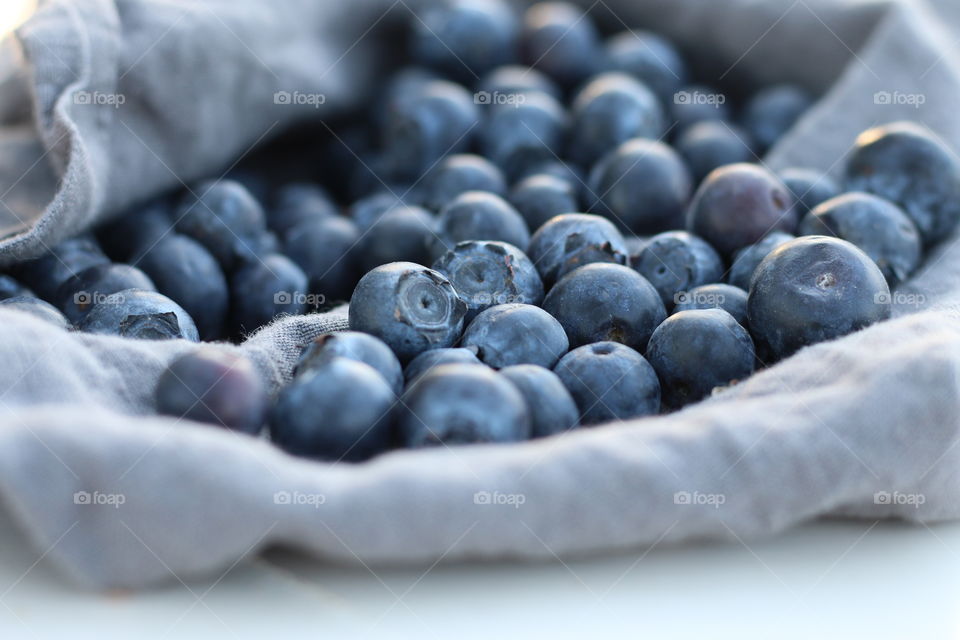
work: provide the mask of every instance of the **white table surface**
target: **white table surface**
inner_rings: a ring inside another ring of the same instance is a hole
[[[435,568],[376,570],[331,567],[292,552],[276,551],[241,563],[224,575],[184,584],[173,578],[167,586],[143,592],[102,594],[80,591],[65,581],[5,517],[0,529],[0,638],[247,638],[588,638],[613,637],[690,638],[960,638],[960,522],[926,527],[887,522],[833,521],[807,524],[770,540],[666,547],[615,556],[541,564],[441,565]]]

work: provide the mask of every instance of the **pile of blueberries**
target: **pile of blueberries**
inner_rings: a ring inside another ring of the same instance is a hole
[[[83,331],[139,338],[238,339],[282,315],[300,314],[349,300],[349,331],[322,335],[305,347],[290,383],[270,399],[251,361],[222,349],[203,345],[172,363],[158,383],[157,411],[256,434],[268,423],[271,440],[290,453],[321,459],[359,461],[393,448],[527,440],[590,425],[677,410],[734,383],[804,347],[856,331],[891,315],[891,288],[915,272],[925,251],[952,232],[960,219],[960,164],[944,145],[918,124],[895,123],[868,130],[857,139],[841,183],[812,169],[793,168],[774,173],[757,161],[813,103],[796,85],[776,85],[732,101],[713,87],[692,82],[686,62],[672,43],[657,34],[633,30],[602,39],[589,16],[565,2],[541,2],[520,15],[504,0],[456,0],[410,21],[410,65],[398,69],[355,129],[335,136],[348,177],[346,186],[299,182],[267,185],[250,173],[197,185],[185,193],[159,199],[97,231],[62,243],[44,256],[21,264],[0,280],[3,303]],[[372,132],[378,140],[355,153],[351,144]]]

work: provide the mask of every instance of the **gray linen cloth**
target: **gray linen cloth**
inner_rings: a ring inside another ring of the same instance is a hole
[[[391,563],[502,557],[541,559],[695,539],[748,539],[775,533],[804,520],[831,515],[930,522],[960,517],[960,378],[960,247],[950,238],[928,257],[924,269],[897,293],[895,319],[837,341],[815,346],[698,405],[671,415],[594,428],[525,444],[394,452],[361,465],[324,464],[290,458],[265,441],[152,415],[152,388],[164,365],[191,345],[66,333],[16,312],[0,312],[0,501],[46,555],[82,584],[98,587],[134,587],[228,569],[241,559],[270,545],[292,546],[332,561]],[[0,257],[7,261],[30,255],[160,190],[221,173],[252,146],[286,128],[357,105],[375,80],[383,55],[381,30],[417,9],[406,2],[113,0],[50,1],[5,43],[0,63],[0,230]],[[955,149],[960,147],[960,62],[954,42],[960,32],[960,13],[952,3],[708,0],[582,0],[607,27],[634,25],[665,31],[695,58],[733,83],[793,80],[824,96],[764,161],[776,167],[799,164],[838,173],[857,133],[873,124],[915,118]],[[281,319],[235,347],[251,355],[274,391],[287,379],[300,347],[315,335],[346,326],[342,308],[330,314]],[[274,104],[276,91],[324,93],[322,108]],[[877,100],[877,92],[924,97],[919,108],[905,100]]]

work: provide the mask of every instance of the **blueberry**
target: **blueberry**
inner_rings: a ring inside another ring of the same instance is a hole
[[[918,230],[909,217],[896,205],[880,197],[864,193],[848,193],[826,201],[815,208],[801,221],[800,230],[801,235],[822,235],[838,237],[854,244],[874,260],[891,287],[905,280],[919,265],[922,255],[922,243]]]
[[[777,230],[792,233],[796,228],[798,220],[793,197],[779,178],[765,168],[755,165],[743,163],[722,167],[709,174],[696,191],[687,213],[687,229],[704,239],[724,256],[729,256],[741,248],[755,243],[772,231]]]
[[[632,138],[658,138],[664,133],[664,114],[655,94],[643,84],[623,73],[606,73],[596,77],[580,90],[572,104],[572,124],[567,156],[582,167],[590,167],[599,159],[622,143]]]
[[[586,187],[583,176],[577,167],[554,158],[540,163],[536,163],[524,168],[524,170],[517,175],[514,184],[516,185],[527,178],[537,175],[548,175],[566,182],[579,196]]]
[[[526,250],[530,240],[530,235],[525,222],[518,212],[507,202],[494,194],[483,192],[465,192],[447,205],[439,214],[437,234],[434,243],[434,255],[439,255],[444,251],[452,249],[457,243],[473,240],[492,240],[505,242],[513,245],[522,251]]]
[[[94,306],[110,296],[126,289],[156,290],[154,283],[143,271],[130,265],[110,263],[87,268],[72,277],[62,284],[57,293],[57,301],[59,307],[72,324],[79,325],[85,316]]]
[[[428,83],[443,79],[436,71],[420,66],[410,66],[401,69],[392,74],[387,80],[382,102],[374,105],[376,121],[380,126],[384,125],[391,111],[398,109],[403,110],[407,102],[415,100],[421,95],[424,88]],[[354,147],[348,144],[348,152]],[[364,144],[361,148],[367,148],[369,144]]]
[[[669,104],[686,80],[688,73],[684,60],[674,45],[664,37],[654,33],[636,30],[620,32],[609,38],[605,44],[606,69],[627,73],[637,78],[653,90],[664,104]]]
[[[532,168],[555,159],[563,151],[568,125],[568,118],[561,105],[547,94],[533,93],[524,96],[524,100],[513,104],[494,104],[488,109],[487,116],[478,131],[479,145],[484,155],[498,166],[513,180],[526,173]]]
[[[687,128],[701,122],[708,121],[729,120],[731,115],[725,96],[714,88],[703,85],[689,85],[682,88],[670,98],[670,123],[680,134]]]
[[[778,247],[762,261],[754,275],[748,301],[748,315],[750,328],[761,358],[784,358],[805,346],[840,337],[890,317],[889,288],[880,270],[870,258],[851,243],[835,238],[820,236],[806,236],[786,243]]]
[[[683,311],[707,309],[721,309],[733,316],[735,320],[743,326],[747,327],[747,303],[748,295],[746,290],[727,284],[718,283],[703,285],[693,288],[680,297],[673,311],[674,314]]]
[[[467,364],[444,364],[436,367],[421,376],[404,392],[397,424],[400,441],[404,446],[412,448],[429,446],[483,443],[517,442],[528,439],[531,434],[531,418],[524,399],[515,385],[487,367]]]
[[[436,221],[430,213],[420,207],[403,206],[392,209],[383,214],[362,236],[358,244],[356,253],[361,272],[366,272],[378,266],[392,262],[405,261],[420,263],[430,262],[431,253],[430,247],[435,238]]]
[[[404,369],[404,378],[408,386],[425,373],[440,365],[447,364],[473,364],[480,365],[484,364],[477,357],[473,350],[465,348],[441,348],[422,352],[411,361]]]
[[[34,297],[33,292],[10,275],[4,274],[0,274],[0,300],[3,300],[15,297]]]
[[[756,356],[750,335],[730,314],[721,309],[683,310],[671,316],[659,326],[650,339],[646,357],[655,370],[660,381],[664,408],[676,409],[709,396],[715,388],[723,387],[748,377],[753,372]]]
[[[725,165],[748,162],[755,159],[749,141],[749,134],[735,126],[718,120],[698,122],[684,130],[678,137],[676,143],[677,152],[681,155],[689,168],[695,183],[699,183],[713,170]]]
[[[158,291],[180,304],[193,318],[203,340],[216,340],[222,336],[229,305],[229,293],[227,281],[217,261],[207,249],[190,237],[171,232],[146,251],[139,261],[139,265],[155,284]]]
[[[398,105],[388,115],[384,133],[385,161],[390,172],[397,177],[415,179],[444,155],[466,151],[470,146],[472,132],[477,123],[479,115],[473,97],[460,85],[443,81],[430,81],[423,85],[417,95]]]
[[[579,420],[579,411],[575,402],[559,377],[550,370],[533,364],[522,364],[506,367],[500,370],[500,374],[514,384],[525,399],[532,423],[532,437],[536,438],[549,436],[564,432],[577,427]]]
[[[365,363],[345,358],[335,357],[320,366],[297,377],[281,391],[270,414],[270,433],[272,441],[282,449],[294,455],[325,460],[359,462],[391,448],[393,440],[392,427],[393,409],[396,397],[388,384],[377,371]]]
[[[361,236],[357,226],[349,219],[342,216],[329,216],[299,224],[289,230],[283,248],[285,254],[307,275],[309,291],[322,294],[327,301],[347,300],[359,277],[360,273],[355,248]]]
[[[898,122],[870,129],[859,136],[846,168],[846,185],[848,190],[869,192],[887,199],[898,205],[913,221],[919,230],[924,242],[928,246],[943,240],[955,230],[960,219],[960,163],[953,152],[921,126],[914,123]]]
[[[513,245],[495,241],[471,241],[458,243],[453,250],[449,251],[434,264],[433,268],[448,278],[460,297],[467,305],[467,323],[480,312],[494,305],[513,303],[539,305],[543,300],[544,288],[536,268],[527,256]]]
[[[282,254],[271,254],[246,265],[231,276],[230,283],[232,310],[232,317],[236,330],[245,333],[249,333],[269,323],[276,317],[283,314],[296,315],[303,313],[307,307],[308,280],[306,274],[292,261]]]
[[[443,159],[427,173],[422,182],[422,195],[425,206],[438,211],[464,192],[471,191],[487,191],[501,196],[506,194],[506,183],[502,172],[494,165],[483,157],[471,154],[454,154]]]
[[[282,237],[291,229],[305,222],[334,216],[338,214],[337,208],[326,191],[318,185],[310,183],[289,183],[279,189],[273,200],[273,205],[267,213],[267,224],[270,229]]]
[[[479,94],[487,104],[515,103],[525,99],[526,94],[539,92],[547,94],[554,99],[558,99],[562,97],[560,89],[549,77],[533,68],[516,65],[505,65],[492,70],[481,78],[477,85]]]
[[[590,18],[577,6],[564,2],[542,2],[529,7],[523,18],[522,44],[524,61],[531,66],[547,74],[564,87],[570,87],[580,82],[600,68],[602,60],[602,48],[598,33]]]
[[[593,263],[627,264],[628,255],[624,238],[611,222],[602,217],[588,214],[570,213],[554,217],[535,232],[531,239],[527,254],[537,267],[545,284],[548,288],[558,279],[578,267]]]
[[[756,142],[761,153],[773,146],[796,122],[813,103],[813,98],[804,90],[794,85],[782,84],[765,88],[753,95],[744,108],[743,124]]]
[[[370,333],[387,343],[402,362],[408,362],[421,352],[433,349],[453,346],[461,334],[467,307],[446,277],[435,271],[414,263],[398,262],[378,267],[363,276],[354,291],[349,305],[349,325],[352,330]]]
[[[636,260],[635,269],[653,285],[668,310],[675,304],[677,296],[695,287],[720,281],[724,273],[723,261],[713,248],[704,240],[685,231],[669,231],[654,236],[648,240]]]
[[[841,194],[841,189],[837,182],[828,176],[814,169],[796,168],[787,168],[778,173],[780,178],[788,189],[795,197],[795,206],[800,219],[812,209],[821,203]]]
[[[773,231],[758,242],[741,249],[734,255],[734,259],[727,278],[728,283],[749,292],[752,277],[758,265],[769,253],[782,244],[794,239],[793,235],[780,231]]]
[[[100,227],[96,235],[105,252],[116,261],[136,263],[143,252],[147,250],[171,232],[173,226],[172,205],[168,197],[155,199],[142,205],[137,205],[124,212],[117,218]]]
[[[268,405],[267,393],[262,379],[249,359],[212,346],[204,346],[179,357],[169,364],[158,380],[155,392],[156,407],[159,414],[217,425],[239,432],[256,435],[263,425]]]
[[[512,60],[516,56],[519,31],[519,22],[511,7],[502,0],[453,0],[451,2],[429,8],[413,21],[412,47],[414,60],[420,63],[459,78],[471,79],[495,66]]]
[[[652,331],[666,318],[666,310],[655,288],[644,278],[631,268],[615,264],[597,263],[580,267],[561,278],[548,293],[544,301],[544,309],[558,320],[565,330],[572,347],[600,341],[616,341],[639,350],[644,349]]]
[[[509,201],[523,217],[529,229],[537,229],[550,219],[557,215],[579,211],[578,189],[565,180],[549,174],[534,174],[518,182],[510,192]]]
[[[362,362],[372,367],[383,376],[396,394],[401,393],[404,385],[404,374],[399,361],[391,350],[384,342],[369,334],[352,331],[324,334],[314,339],[304,350],[295,368],[294,375],[301,375],[305,372],[322,366],[334,357],[342,357]]]
[[[623,229],[642,234],[654,233],[683,226],[683,215],[692,191],[691,176],[682,159],[672,148],[660,142],[642,139],[635,139],[626,142],[604,157],[594,168],[590,175],[591,211],[613,219]]]
[[[357,200],[350,208],[349,215],[353,222],[362,230],[366,230],[387,211],[400,206],[405,206],[404,201],[397,194],[390,192],[378,192]]]
[[[554,370],[574,399],[580,412],[580,420],[583,425],[591,425],[614,420],[624,420],[658,413],[660,406],[660,385],[654,370],[648,361],[635,350],[615,342],[598,342],[576,348],[563,357]]]
[[[461,342],[462,347],[474,350],[480,360],[491,367],[498,368],[520,364],[534,364],[550,368],[567,352],[569,345],[564,329],[554,317],[539,307],[523,304],[505,304],[492,307],[479,314],[465,329]]]
[[[110,261],[101,249],[95,238],[87,233],[74,238],[63,241],[40,257],[22,262],[17,267],[15,275],[39,296],[48,301],[56,301],[59,287],[70,278],[83,270],[94,266],[108,264]]]
[[[113,294],[94,306],[86,316],[79,328],[85,332],[150,340],[182,338],[197,343],[199,336],[195,323],[185,310],[167,297],[153,291],[130,289]]]
[[[24,312],[30,314],[36,318],[64,329],[71,329],[72,326],[68,319],[54,306],[38,298],[27,295],[8,298],[0,301],[0,309],[10,309]]]
[[[636,269],[640,255],[645,247],[650,238],[651,237],[633,236],[625,236],[625,242],[628,253],[628,258],[627,265]]]
[[[176,230],[195,239],[207,248],[226,271],[232,270],[240,261],[248,260],[257,253],[257,245],[266,229],[265,214],[259,202],[239,183],[228,180],[203,182],[185,196],[176,215]]]

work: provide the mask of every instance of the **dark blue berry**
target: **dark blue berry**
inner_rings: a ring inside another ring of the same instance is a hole
[[[232,309],[232,319],[236,329],[243,333],[249,333],[269,323],[276,317],[282,315],[299,315],[307,309],[308,282],[307,275],[292,261],[282,254],[271,254],[246,265],[232,275],[230,282]]]
[[[485,192],[466,192],[448,204],[439,214],[437,227],[437,235],[434,241],[433,254],[438,257],[444,252],[452,249],[460,242],[475,240],[493,240],[509,243],[522,251],[526,250],[530,240],[530,233],[523,218],[511,205],[497,195]]]
[[[397,426],[400,440],[404,446],[414,448],[428,446],[486,443],[517,442],[528,439],[531,434],[531,419],[525,400],[515,385],[486,366],[463,364],[439,365],[418,378],[405,392],[400,406]]]
[[[563,150],[568,126],[568,118],[560,103],[545,93],[529,93],[515,104],[497,104],[490,107],[478,133],[480,147],[484,155],[499,167],[512,179],[528,174],[531,169],[551,160],[555,160]]]
[[[436,237],[436,221],[428,211],[419,207],[409,206],[399,206],[386,212],[364,232],[357,245],[356,258],[362,273],[384,264],[402,261],[425,263],[430,262],[431,252],[430,248]]]
[[[537,267],[545,284],[549,288],[558,279],[578,267],[593,263],[627,264],[628,255],[624,238],[609,220],[595,215],[572,213],[554,217],[535,232],[531,239],[527,254]]]
[[[683,158],[691,172],[694,182],[698,184],[711,172],[721,166],[752,161],[755,157],[749,143],[749,135],[738,127],[718,120],[710,120],[697,123],[685,129],[678,137],[676,143],[676,150]]]
[[[326,191],[318,185],[310,183],[292,183],[283,186],[274,197],[272,206],[267,213],[267,224],[269,228],[281,237],[285,236],[289,230],[305,222],[338,215],[338,209]]]
[[[918,266],[922,255],[922,243],[919,233],[911,220],[899,207],[887,200],[871,194],[853,192],[831,199],[814,208],[801,222],[799,232],[803,235],[822,235],[838,237],[854,244],[874,260],[892,288],[909,277]]]
[[[6,274],[0,274],[0,300],[3,300],[15,297],[34,297],[33,292],[28,288],[11,276]]]
[[[158,291],[177,302],[192,316],[203,340],[216,340],[222,336],[229,305],[229,291],[227,281],[217,261],[204,246],[187,236],[172,233],[165,236],[143,254],[138,264],[154,283]]]
[[[54,306],[38,298],[27,295],[8,298],[0,301],[0,309],[14,310],[27,313],[38,319],[63,329],[71,329],[72,326],[68,319]]]
[[[692,187],[690,173],[680,156],[666,144],[651,140],[635,139],[626,142],[604,157],[594,168],[590,176],[590,209],[615,221],[621,229],[641,234],[654,233],[683,226],[684,210],[690,198]]]
[[[39,296],[48,301],[56,301],[59,288],[70,278],[81,271],[94,266],[107,264],[111,261],[103,252],[93,235],[85,234],[57,244],[42,256],[22,262],[16,268],[16,276]]]
[[[480,360],[491,367],[498,368],[520,364],[534,364],[550,368],[567,352],[569,345],[564,329],[556,319],[541,308],[525,304],[505,304],[492,307],[482,312],[466,327],[460,345],[474,351]]]
[[[533,68],[516,65],[505,65],[492,70],[481,78],[477,86],[479,96],[483,96],[483,101],[490,105],[509,103],[514,104],[523,99],[526,94],[539,92],[549,94],[554,100],[562,97],[560,89],[549,77]]]
[[[424,178],[421,185],[422,198],[426,207],[438,211],[464,192],[471,191],[484,191],[503,196],[507,190],[505,179],[501,171],[493,164],[481,156],[470,154],[455,154],[445,158],[429,171]]]
[[[559,377],[550,370],[533,364],[522,364],[502,368],[499,373],[515,385],[525,399],[532,423],[532,437],[536,438],[549,436],[564,432],[577,427],[579,420],[579,411],[575,402]]]
[[[461,334],[467,307],[446,277],[435,271],[414,263],[398,262],[378,267],[361,278],[351,298],[349,309],[349,325],[352,330],[370,333],[387,343],[402,362],[408,362],[423,351],[453,346]]]
[[[631,268],[615,264],[595,263],[571,271],[557,282],[544,299],[543,308],[558,320],[565,330],[572,347],[603,341],[615,341],[642,351],[653,331],[666,317],[666,310],[655,288],[644,278]]]
[[[261,378],[250,359],[215,347],[205,346],[183,355],[171,362],[159,378],[155,392],[156,407],[159,414],[217,425],[239,432],[255,435],[259,432],[264,422],[268,405],[267,393]]]
[[[606,69],[627,73],[638,79],[654,91],[664,104],[670,103],[676,93],[686,81],[688,73],[684,60],[674,45],[663,36],[647,31],[634,30],[621,32],[609,38],[605,44]]]
[[[411,384],[418,378],[435,367],[444,364],[472,364],[479,365],[483,364],[477,357],[473,350],[464,348],[441,348],[423,352],[414,358],[404,369],[404,377],[407,385]]]
[[[582,424],[591,425],[614,420],[624,420],[658,413],[660,408],[660,385],[653,367],[637,351],[616,342],[599,342],[585,345],[571,351],[561,359],[554,370],[574,399],[578,407]]]
[[[564,2],[540,2],[527,9],[523,19],[522,45],[524,62],[548,75],[565,87],[570,87],[582,81],[602,66],[602,46],[596,29],[591,19],[577,6]]]
[[[859,136],[846,168],[846,185],[849,190],[869,192],[889,200],[898,205],[915,223],[925,244],[929,246],[944,239],[955,230],[960,219],[960,162],[952,151],[920,125],[908,122],[898,122],[870,129]]]
[[[649,238],[636,260],[635,269],[653,285],[668,310],[676,303],[676,297],[698,286],[721,281],[724,271],[723,261],[714,249],[704,240],[685,231],[668,231]]]
[[[785,358],[805,346],[840,337],[890,317],[889,288],[880,270],[870,258],[851,243],[835,238],[820,236],[806,236],[786,243],[778,247],[762,261],[754,275],[748,301],[749,326],[762,360]]]
[[[404,384],[404,376],[401,364],[387,344],[370,334],[352,331],[324,334],[314,339],[304,350],[295,368],[294,375],[300,375],[307,371],[321,367],[334,357],[341,357],[362,362],[372,367],[379,372],[397,394],[402,392]]]
[[[130,265],[110,263],[87,268],[67,280],[59,289],[57,295],[58,306],[72,324],[79,325],[87,313],[96,305],[113,294],[128,289],[156,290],[154,283],[143,271]]]
[[[185,310],[167,297],[156,292],[132,289],[114,293],[94,306],[85,317],[79,329],[86,332],[132,338],[153,340],[182,338],[197,343],[199,336],[195,323]]]
[[[281,391],[270,414],[270,433],[272,441],[282,449],[294,455],[324,460],[357,462],[367,459],[390,448],[393,442],[392,426],[393,410],[396,397],[388,384],[376,370],[363,362],[335,356],[318,368],[313,368],[298,376]]]
[[[674,314],[683,311],[707,309],[721,309],[733,316],[735,320],[743,326],[747,327],[747,305],[748,295],[746,290],[729,284],[715,283],[696,287],[679,296],[673,311]]]
[[[163,238],[170,233],[174,223],[172,215],[173,206],[169,197],[163,197],[130,208],[115,219],[100,227],[96,235],[105,252],[115,261],[137,264],[140,256]]]
[[[567,181],[549,174],[534,174],[518,182],[510,192],[509,201],[523,217],[530,229],[537,229],[555,216],[566,213],[573,213],[579,211],[578,189]]]
[[[360,240],[361,234],[357,227],[350,219],[340,216],[330,216],[304,222],[289,230],[284,243],[284,252],[307,276],[309,290],[324,297],[326,302],[348,299],[353,287],[359,278],[360,272],[355,248]]]
[[[744,108],[743,125],[747,129],[758,146],[758,150],[761,154],[772,147],[797,121],[813,103],[813,98],[804,90],[794,85],[782,84],[763,89],[754,94]]]
[[[736,252],[734,259],[727,278],[728,283],[749,292],[752,277],[758,265],[769,253],[782,244],[794,239],[794,235],[780,231],[773,231],[758,242],[743,248]]]
[[[625,141],[636,137],[656,139],[664,133],[664,116],[656,95],[643,84],[623,73],[605,73],[591,80],[576,96],[572,104],[572,120],[571,133],[568,147],[570,159],[581,166],[589,168],[599,159]]]
[[[228,180],[203,182],[185,196],[176,215],[176,230],[195,239],[207,248],[227,272],[242,262],[252,259],[259,251],[258,245],[266,229],[265,215],[259,202],[239,183]]]
[[[457,244],[453,250],[449,251],[434,264],[433,268],[448,278],[462,300],[466,302],[468,309],[466,319],[467,323],[480,312],[494,305],[517,303],[540,305],[544,295],[544,288],[538,272],[528,257],[513,245],[495,241],[470,241]]]
[[[841,194],[840,186],[830,177],[814,169],[794,168],[788,168],[778,172],[778,175],[790,192],[794,195],[797,213],[801,218],[816,206],[825,201]]]
[[[742,163],[722,167],[709,174],[696,191],[687,213],[687,229],[703,238],[724,256],[730,256],[739,249],[757,242],[772,231],[778,230],[792,233],[796,228],[798,217],[794,205],[794,197],[778,177],[766,169],[757,165]]]
[[[651,337],[645,356],[655,370],[660,381],[664,408],[676,409],[709,396],[713,390],[746,378],[753,372],[756,356],[750,334],[728,313],[720,309],[683,310],[671,316],[658,327]]]

